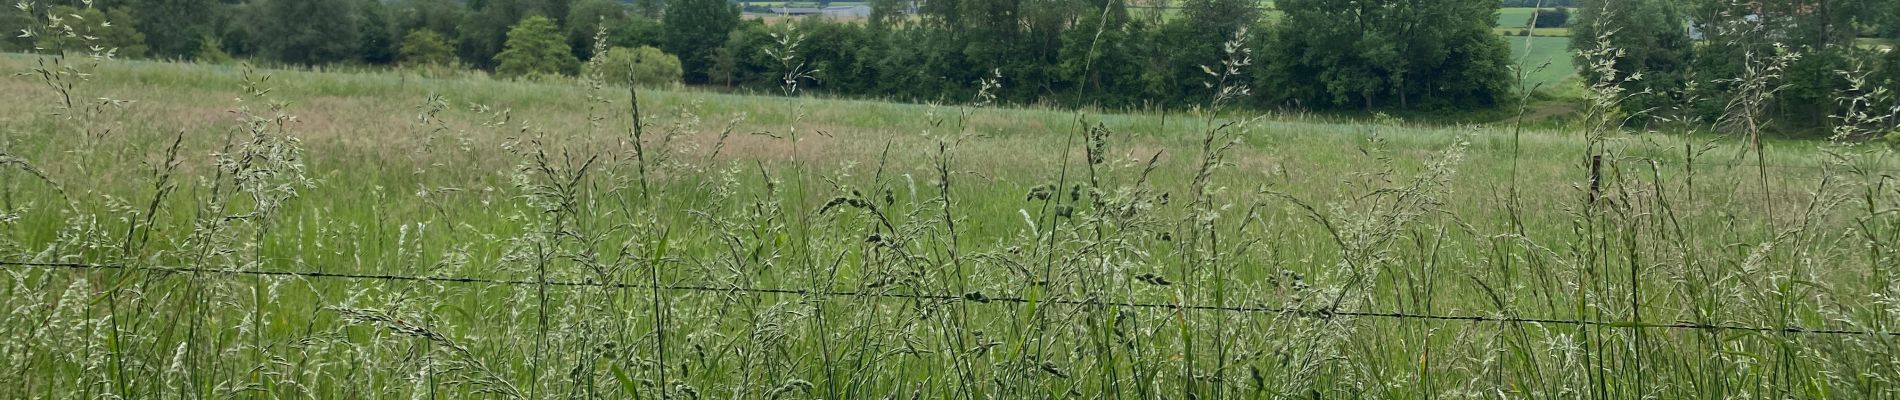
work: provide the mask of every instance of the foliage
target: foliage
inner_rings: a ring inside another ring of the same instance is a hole
[[[555,21],[545,17],[533,16],[525,19],[509,31],[506,45],[503,51],[495,57],[498,75],[504,77],[535,77],[539,76],[572,74],[578,66],[578,61],[573,55]]]
[[[264,54],[275,60],[295,64],[312,65],[330,62],[359,60],[362,35],[357,25],[360,20],[355,9],[356,0],[260,0],[252,11],[255,15],[247,18],[255,45]]]
[[[1573,25],[1570,46],[1577,55],[1579,65],[1588,65],[1581,57],[1606,46],[1615,50],[1612,67],[1620,77],[1608,78],[1600,71],[1589,68],[1579,72],[1587,84],[1595,84],[1605,79],[1619,79],[1616,83],[1629,98],[1621,103],[1624,113],[1631,116],[1632,122],[1639,123],[1658,118],[1680,118],[1691,111],[1684,107],[1690,100],[1685,92],[1691,83],[1690,72],[1694,49],[1683,22],[1686,18],[1674,0],[1620,0],[1611,2],[1588,2],[1578,10],[1578,21]]]
[[[1151,93],[1177,104],[1203,106],[1210,100],[1207,82],[1211,79],[1205,67],[1217,67],[1224,56],[1223,45],[1235,39],[1242,31],[1257,28],[1257,3],[1249,0],[1188,0],[1183,3],[1182,18],[1163,25],[1150,40],[1150,54],[1158,59],[1151,67],[1149,81]]]
[[[1633,124],[1672,121],[1691,130],[1712,126],[1736,128],[1722,123],[1741,103],[1736,101],[1744,83],[1752,83],[1759,91],[1760,115],[1753,116],[1750,131],[1766,130],[1799,134],[1825,133],[1842,106],[1841,95],[1852,90],[1844,72],[1878,64],[1878,54],[1855,47],[1853,38],[1862,26],[1878,31],[1891,7],[1881,7],[1877,1],[1848,0],[1821,2],[1769,2],[1750,4],[1714,0],[1696,1],[1627,0],[1585,3],[1572,30],[1572,48],[1583,54],[1606,48],[1613,62],[1605,67],[1618,73],[1614,83],[1627,99],[1618,103]],[[1588,83],[1602,82],[1602,72],[1589,69],[1581,72]]]
[[[1157,115],[1079,113],[1066,109],[949,107],[843,100],[643,90],[635,104],[609,90],[474,79],[396,85],[404,74],[280,71],[277,91],[222,68],[164,63],[104,63],[82,97],[138,92],[132,112],[102,114],[113,134],[81,139],[52,96],[0,96],[0,106],[20,111],[0,147],[0,260],[47,264],[5,265],[0,277],[0,354],[17,358],[0,398],[134,398],[157,392],[177,397],[617,399],[1136,399],[1369,398],[1890,399],[1900,395],[1892,375],[1900,357],[1890,335],[1896,310],[1900,196],[1885,173],[1900,161],[1878,147],[1775,140],[1764,165],[1733,160],[1751,144],[1734,136],[1586,134],[1566,129],[1402,126],[1216,115],[1186,123]],[[49,57],[0,56],[0,68],[22,71]],[[207,121],[207,110],[235,109],[236,122]],[[895,43],[943,45],[919,34]],[[940,54],[894,45],[887,54]],[[1601,176],[1582,161],[1601,153]],[[321,107],[294,119],[299,103]]]
[[[1412,1],[1292,0],[1277,3],[1287,12],[1283,27],[1278,28],[1267,57],[1266,75],[1272,82],[1265,87],[1276,88],[1275,102],[1318,108],[1353,107],[1369,110],[1383,107],[1484,108],[1500,104],[1513,86],[1509,78],[1510,50],[1500,37],[1490,32],[1497,3],[1487,0]],[[1434,21],[1424,25],[1415,21]]]
[[[631,15],[618,24],[609,26],[609,39],[612,45],[630,48],[644,46],[661,47],[664,34],[664,27],[659,20],[637,15]]]
[[[1073,104],[1090,103],[1101,106],[1122,107],[1139,105],[1143,99],[1142,70],[1139,58],[1144,48],[1138,39],[1147,31],[1140,23],[1131,20],[1124,0],[1093,0],[1089,8],[1083,11],[1074,28],[1064,33],[1059,67],[1061,79],[1077,84],[1076,95],[1080,97]]]
[[[871,13],[867,22],[873,30],[886,30],[894,28],[901,24],[907,18],[906,9],[908,3],[902,0],[870,0]]]
[[[0,10],[0,51],[9,51],[20,52],[31,50],[34,40],[21,34],[34,24],[34,17],[26,12],[10,8]]]
[[[438,65],[443,66],[454,65],[456,61],[453,45],[442,35],[430,30],[411,31],[405,38],[399,52],[403,65]]]
[[[1895,88],[1900,88],[1900,49],[1886,49],[1884,50],[1878,50],[1879,54],[1878,58],[1874,65],[1873,69],[1877,72],[1875,76],[1876,82],[1880,87]]]
[[[658,87],[671,87],[679,85],[682,79],[682,67],[678,58],[653,47],[641,47],[632,49],[621,47],[615,47],[586,64],[584,74],[600,81],[611,83],[626,83],[630,78],[633,83],[641,86]]]
[[[402,48],[412,32],[432,31],[457,54],[442,58],[430,48],[430,60],[460,59],[469,68],[497,72],[510,29],[532,15],[550,18],[576,60],[592,59],[594,35],[604,27],[609,47],[656,47],[679,57],[686,82],[775,92],[785,66],[764,53],[781,45],[771,34],[796,32],[804,39],[794,53],[813,78],[803,88],[826,94],[927,102],[963,102],[975,98],[978,80],[993,79],[1000,84],[988,93],[1000,102],[1184,109],[1208,104],[1204,66],[1219,64],[1223,45],[1244,28],[1259,59],[1236,79],[1261,86],[1249,106],[1264,109],[1476,111],[1501,104],[1499,93],[1512,93],[1509,51],[1485,25],[1500,24],[1504,35],[1528,35],[1529,10],[1537,10],[1536,27],[1572,26],[1580,51],[1596,45],[1595,12],[1608,5],[1624,11],[1609,13],[1601,25],[1619,27],[1609,39],[1624,52],[1615,68],[1643,72],[1641,78],[1618,83],[1632,97],[1618,104],[1648,123],[1652,118],[1707,123],[1724,110],[1733,81],[1744,72],[1744,56],[1795,53],[1805,55],[1789,66],[1769,110],[1777,126],[1806,131],[1826,124],[1845,82],[1835,70],[1869,62],[1874,56],[1846,49],[1856,35],[1900,36],[1900,9],[1878,0],[1762,2],[1759,33],[1715,23],[1756,12],[1754,5],[1724,0],[1578,2],[1569,0],[1441,1],[1393,0],[1292,0],[1272,2],[1273,13],[1261,15],[1262,2],[1250,0],[1164,0],[1135,3],[1124,0],[937,0],[921,3],[875,0],[870,21],[797,20],[771,26],[742,19],[732,3],[721,0],[272,0],[98,0],[100,10],[127,11],[113,27],[147,35],[142,39],[116,39],[123,55],[136,55],[142,44],[158,57],[251,58],[292,64],[355,63],[382,65],[409,62]],[[9,33],[0,38],[0,49],[28,49],[33,42]],[[11,31],[31,17],[17,13],[0,13],[0,27]],[[1565,62],[1559,71],[1529,71],[1551,83],[1571,74]],[[902,14],[914,5],[922,8],[915,18]],[[1773,50],[1769,38],[1787,45]],[[1691,30],[1707,40],[1690,40]]]
[[[205,64],[220,65],[230,64],[235,61],[234,57],[222,48],[222,41],[216,36],[210,35],[206,35],[199,40],[200,46],[192,55],[194,62]]]
[[[629,24],[630,13],[622,3],[614,0],[581,0],[577,3],[571,4],[565,19],[567,40],[577,58],[585,60],[593,58],[593,42],[595,34],[605,27],[611,30]]]
[[[1554,9],[1542,9],[1537,12],[1533,22],[1534,28],[1558,28],[1566,26],[1569,22],[1570,16],[1570,8],[1559,7]]]
[[[62,27],[51,34],[38,35],[35,46],[46,51],[85,52],[92,51],[86,46],[97,46],[107,50],[114,50],[115,57],[128,58],[142,58],[148,53],[144,35],[137,30],[135,19],[123,9],[104,11],[94,7],[80,8],[69,6],[58,6],[50,9],[49,16],[57,19]],[[85,40],[87,36],[96,40]]]
[[[769,79],[764,78],[771,63],[764,55],[764,49],[772,42],[771,33],[761,22],[745,22],[730,33],[726,41],[714,52],[712,62],[708,70],[708,83],[730,87],[737,85],[754,86],[770,86]]]
[[[708,69],[712,64],[714,50],[727,41],[728,35],[739,23],[739,8],[726,0],[677,0],[669,3],[662,21],[664,25],[661,49],[668,53],[677,55],[681,61],[687,83],[708,83]]]
[[[467,19],[465,7],[456,0],[400,0],[392,5],[395,11],[398,32],[409,32],[423,30],[435,32],[447,38],[459,37],[460,33],[459,26]]]
[[[633,8],[639,15],[651,19],[659,19],[661,16],[661,10],[667,8],[668,0],[632,0]]]
[[[359,59],[364,62],[374,64],[390,64],[397,61],[401,36],[397,35],[396,22],[389,7],[381,0],[358,0],[357,9],[359,16],[357,23],[360,41],[358,47]]]
[[[463,13],[464,21],[460,25],[457,43],[461,46],[461,58],[484,68],[496,68],[496,55],[502,52],[512,28],[531,16],[556,17],[565,17],[565,14],[554,14],[549,11],[550,7],[542,0],[480,0],[467,2],[467,11]]]
[[[146,35],[145,42],[151,50],[153,56],[171,58],[192,58],[202,46],[202,40],[216,35],[216,26],[228,5],[216,0],[133,0],[118,2],[136,18],[138,30]]]

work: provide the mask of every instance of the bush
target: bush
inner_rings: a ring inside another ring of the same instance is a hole
[[[626,83],[630,77],[634,83],[643,86],[672,87],[681,83],[683,73],[680,60],[675,56],[664,52],[656,48],[643,46],[633,49],[622,47],[614,47],[588,64],[586,75],[595,79],[610,83]]]
[[[540,75],[558,75],[571,74],[578,65],[578,61],[573,55],[564,35],[554,20],[541,16],[534,16],[525,19],[510,30],[503,51],[494,58],[499,64],[497,74],[506,78]]]
[[[414,66],[433,65],[444,66],[453,65],[456,61],[453,47],[444,36],[433,31],[424,29],[411,32],[405,38],[399,51],[402,64],[406,66]]]
[[[222,40],[215,36],[211,35],[205,35],[201,38],[200,47],[194,54],[193,59],[196,63],[219,65],[232,64],[235,60],[230,54],[223,49]]]

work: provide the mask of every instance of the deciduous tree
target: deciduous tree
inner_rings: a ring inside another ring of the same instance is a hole
[[[578,62],[571,52],[554,20],[541,16],[533,16],[525,19],[508,32],[508,38],[503,51],[496,56],[497,72],[502,77],[528,77],[567,74],[572,73],[578,66]]]
[[[212,0],[131,0],[122,3],[136,19],[138,30],[146,35],[145,42],[155,57],[191,57],[202,47],[201,40],[207,36],[216,33],[216,27],[226,15],[224,10],[229,5]]]
[[[571,5],[566,20],[566,32],[568,42],[577,57],[581,59],[591,59],[595,35],[604,27],[611,32],[614,28],[626,25],[630,14],[622,3],[612,0],[582,0]]]
[[[252,11],[256,14],[247,18],[251,25],[252,39],[262,53],[276,60],[289,63],[311,65],[329,62],[356,60],[361,42],[353,0],[261,0]]]
[[[1370,109],[1395,106],[1399,108],[1482,108],[1497,105],[1512,88],[1510,51],[1501,37],[1491,32],[1499,4],[1492,0],[1288,0],[1277,3],[1287,12],[1282,26],[1277,27],[1268,69],[1279,100],[1313,107],[1348,106]]]
[[[690,83],[707,83],[708,69],[713,63],[713,51],[726,42],[728,35],[739,23],[739,8],[726,0],[678,0],[670,3],[664,14],[663,23],[665,28],[662,39],[662,49],[668,53],[677,55],[681,60],[686,81]]]
[[[400,49],[401,62],[405,65],[453,65],[455,61],[454,47],[448,41],[446,37],[430,30],[418,30],[411,32],[406,36]]]
[[[678,58],[653,47],[643,47],[631,49],[622,47],[614,47],[598,58],[589,62],[586,68],[585,74],[603,82],[614,83],[632,83],[643,86],[668,87],[680,84],[682,77],[681,63]]]

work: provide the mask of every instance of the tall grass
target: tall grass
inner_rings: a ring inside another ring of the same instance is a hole
[[[1227,64],[1209,67],[1213,101],[1194,122],[1163,125],[1149,117],[988,108],[981,96],[965,106],[911,106],[801,99],[797,32],[785,32],[773,55],[784,64],[786,98],[758,98],[629,89],[612,76],[572,85],[443,81],[367,92],[387,77],[110,62],[0,83],[10,90],[74,76],[73,94],[40,89],[0,103],[0,260],[121,265],[101,270],[7,266],[0,319],[6,398],[1149,398],[1883,398],[1900,395],[1900,352],[1890,334],[1804,334],[1783,328],[1895,331],[1900,195],[1887,171],[1900,167],[1883,147],[1851,144],[1885,122],[1875,110],[1846,116],[1837,143],[1776,142],[1751,136],[1659,136],[1626,130],[1615,84],[1595,87],[1591,115],[1571,133],[1504,127],[1409,128],[1395,124],[1318,124],[1290,118],[1224,118],[1221,103],[1247,94],[1245,43],[1228,43]],[[138,98],[77,118],[63,98]],[[297,271],[422,277],[422,282],[245,273]],[[44,56],[0,59],[10,69],[67,63],[66,57]],[[1878,89],[1842,95],[1876,110]],[[1604,76],[1619,76],[1607,52],[1592,58]],[[1686,328],[1709,325],[1756,327],[1766,331]],[[1394,316],[1468,316],[1452,321]]]

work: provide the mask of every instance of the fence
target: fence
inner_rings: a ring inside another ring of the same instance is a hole
[[[1503,317],[1472,315],[1449,315],[1261,307],[1064,300],[1041,301],[1016,297],[983,297],[851,291],[828,291],[776,288],[721,287],[681,285],[640,285],[636,284],[556,281],[505,280],[462,277],[426,277],[378,274],[357,274],[305,271],[242,270],[184,267],[148,267],[75,263],[26,262],[0,260],[0,267],[81,270],[111,270],[224,275],[259,276],[401,282],[433,282],[514,286],[587,287],[619,289],[638,289],[704,293],[751,294],[755,293],[809,296],[968,302],[982,304],[1021,304],[1040,303],[1087,307],[1109,307],[1187,311],[1276,314],[1325,319],[1351,317],[1483,323],[1562,325],[1627,329],[1656,329],[1747,332],[1817,335],[1883,336],[1900,337],[1900,332],[1797,327],[1763,327],[1683,322],[1665,323],[1646,323],[1639,321],[1609,321],[1524,317]]]

